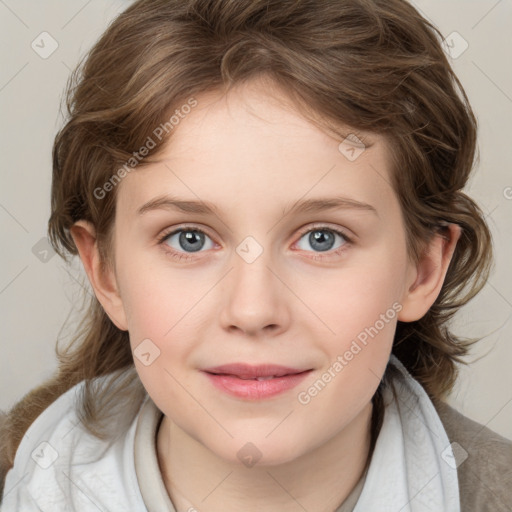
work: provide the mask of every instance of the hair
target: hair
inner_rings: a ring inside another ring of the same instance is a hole
[[[484,286],[492,266],[492,243],[490,231],[478,206],[463,191],[475,162],[477,122],[467,97],[441,46],[442,34],[410,4],[400,0],[138,0],[116,18],[71,74],[66,91],[67,121],[56,135],[53,147],[53,174],[48,235],[55,250],[67,263],[67,256],[79,254],[69,231],[74,222],[85,219],[95,226],[102,268],[114,268],[112,235],[115,218],[117,188],[113,185],[103,198],[96,192],[113,179],[115,173],[141,149],[159,126],[166,126],[166,133],[138,166],[153,162],[171,136],[169,116],[196,95],[209,91],[224,91],[260,76],[284,91],[305,117],[343,138],[347,127],[383,135],[390,149],[392,186],[400,202],[406,233],[408,255],[417,263],[432,236],[445,233],[448,222],[458,224],[462,231],[439,295],[425,316],[414,322],[398,322],[392,351],[433,400],[440,400],[454,387],[458,365],[476,340],[458,337],[448,329],[449,319]],[[84,426],[100,439],[109,436],[107,419],[114,403],[123,404],[133,418],[146,393],[134,368],[128,332],[117,329],[95,297],[91,296],[73,341],[63,350],[56,348],[59,366],[53,377],[23,397],[7,414],[1,431],[0,462],[2,477],[13,464],[18,445],[33,420],[58,397],[79,382],[86,381],[76,409]],[[371,428],[371,454],[383,419],[382,385],[386,382],[387,371],[373,398],[374,410]],[[106,376],[109,383],[98,387],[96,377]]]

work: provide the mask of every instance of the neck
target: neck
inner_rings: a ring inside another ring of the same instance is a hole
[[[232,512],[242,510],[249,512],[257,511],[282,512],[306,510],[310,512],[333,512],[344,502],[363,475],[370,448],[372,405],[371,401],[344,429],[337,433],[327,442],[287,463],[269,466],[256,465],[250,468],[222,459],[164,416],[157,435],[157,454],[164,482],[170,497],[178,512],[183,512],[195,509],[202,512]]]

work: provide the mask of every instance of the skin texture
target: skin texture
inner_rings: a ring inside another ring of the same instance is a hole
[[[458,226],[450,226],[448,239],[435,236],[418,266],[408,260],[402,212],[390,182],[389,158],[385,139],[372,133],[366,141],[366,149],[352,162],[338,148],[341,141],[326,134],[295,110],[283,91],[252,80],[223,95],[213,92],[197,96],[198,105],[178,124],[159,162],[134,170],[119,184],[115,228],[115,269],[104,274],[100,270],[93,225],[79,220],[71,231],[95,293],[115,325],[129,331],[132,350],[146,339],[161,352],[148,366],[133,357],[140,379],[156,405],[165,415],[158,432],[156,448],[165,484],[178,511],[192,506],[201,511],[265,510],[270,511],[328,511],[340,505],[360,479],[368,451],[372,398],[388,362],[397,320],[410,321],[423,317],[438,295],[459,234]],[[232,397],[213,387],[200,369],[233,362],[270,363],[313,370],[298,387],[262,401]],[[297,398],[325,373],[363,330],[374,325],[395,303],[396,315],[305,405]],[[142,204],[165,193],[181,199],[214,203],[218,210],[213,216],[162,208],[137,215]],[[376,211],[338,208],[316,212],[288,213],[297,200],[341,196],[372,205]],[[194,252],[180,244],[178,232],[159,245],[158,238],[179,228],[205,231],[204,243],[191,239],[201,250]],[[251,467],[242,464],[236,453],[249,442],[258,449],[245,447],[261,458]],[[236,250],[242,246],[259,256],[249,263]],[[310,237],[318,228],[325,237],[319,250]],[[342,229],[352,242],[327,230]],[[252,245],[240,244],[248,237],[253,237]]]

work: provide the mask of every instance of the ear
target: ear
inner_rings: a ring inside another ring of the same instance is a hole
[[[441,290],[452,256],[461,233],[461,227],[455,224],[449,224],[443,232],[434,235],[417,265],[411,265],[408,283],[408,288],[402,298],[402,309],[398,316],[398,321],[409,322],[418,320],[424,316],[437,298]]]
[[[70,231],[91,285],[94,290],[96,297],[111,320],[121,330],[127,331],[127,325],[126,316],[121,298],[119,293],[115,274],[112,269],[102,270],[100,264],[100,260],[96,237],[96,232],[94,227],[90,222],[81,220],[71,226]]]

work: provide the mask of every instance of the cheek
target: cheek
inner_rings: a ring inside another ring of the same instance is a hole
[[[163,408],[166,403],[182,403],[185,409],[187,405],[187,395],[183,396],[183,389],[189,388],[191,374],[189,364],[190,355],[196,348],[195,337],[190,335],[194,330],[194,311],[183,296],[157,283],[153,287],[150,282],[141,280],[141,288],[149,287],[149,293],[137,293],[130,296],[129,334],[134,363],[140,379],[145,388],[156,404]]]
[[[207,293],[211,285],[209,280],[194,273],[176,269],[171,269],[165,262],[165,257],[161,256],[162,262],[147,261],[142,258],[131,258],[122,269],[123,295],[122,299],[127,317],[129,331],[136,337],[148,337],[163,342],[172,336],[174,331],[179,330],[194,317],[195,306]]]
[[[393,258],[386,258],[382,255],[374,261],[359,262],[355,265],[332,272],[320,274],[313,287],[304,280],[303,297],[307,298],[307,304],[322,322],[318,321],[318,328],[323,330],[323,334],[335,338],[349,340],[355,337],[366,328],[374,325],[388,311],[388,318],[396,322],[394,305],[400,301],[404,275],[403,269],[404,265],[399,255]],[[379,326],[383,329],[379,321]]]
[[[385,293],[382,297],[375,297],[357,300],[352,303],[335,318],[330,319],[337,333],[329,338],[324,337],[322,348],[326,356],[325,364],[314,377],[297,391],[297,401],[305,414],[304,421],[312,431],[326,431],[332,435],[342,428],[370,402],[384,374],[392,347],[397,318],[401,305],[397,302],[391,303]],[[330,343],[325,343],[325,339],[332,339]]]
[[[360,258],[356,264],[327,276],[313,289],[317,291],[309,296],[309,303],[313,311],[318,311],[322,322],[316,321],[317,343],[326,356],[325,365],[320,376],[321,382],[317,382],[309,391],[302,388],[304,392],[302,404],[310,400],[319,411],[325,410],[330,411],[336,421],[343,421],[345,413],[337,406],[342,402],[355,413],[358,407],[371,399],[385,370],[392,347],[398,314],[402,308],[400,301],[405,259],[403,254],[393,250],[388,246],[387,250],[376,251],[364,259]]]

